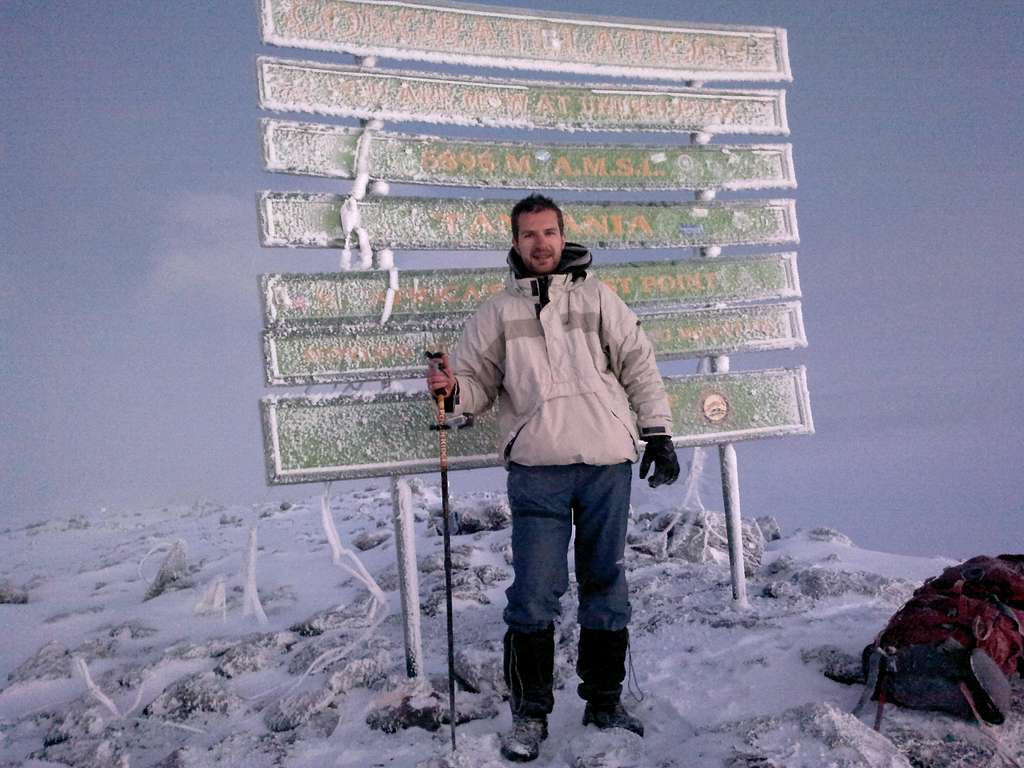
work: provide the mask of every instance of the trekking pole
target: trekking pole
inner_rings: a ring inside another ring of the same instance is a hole
[[[455,695],[452,575],[448,473],[447,434],[449,427],[446,423],[444,391],[434,393],[437,406],[437,429],[439,433],[440,463],[443,524],[444,560],[447,619],[448,672],[451,742],[453,751],[457,750],[456,741],[456,718]],[[425,354],[431,367],[439,370],[443,369],[442,352],[429,352]]]

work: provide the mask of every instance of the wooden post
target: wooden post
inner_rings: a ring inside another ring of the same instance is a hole
[[[420,608],[417,566],[410,487],[406,478],[392,474],[391,481],[396,553],[403,623],[407,675],[411,678],[421,677],[424,672],[420,617]]]
[[[719,451],[720,467],[730,564],[733,602],[736,607],[742,609],[749,608],[746,588],[737,458],[734,446],[730,442],[718,445]],[[729,356],[721,355],[710,358],[711,372],[716,373],[724,373],[729,371]],[[721,248],[717,246],[699,248],[699,255],[704,258],[715,258],[721,255]],[[702,145],[708,144],[713,136],[708,133],[691,133],[691,143]],[[695,194],[696,199],[702,201],[712,201],[716,196],[714,190],[698,190]]]

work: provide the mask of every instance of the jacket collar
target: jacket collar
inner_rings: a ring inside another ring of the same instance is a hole
[[[561,260],[553,272],[547,276],[567,275],[574,281],[584,278],[592,260],[592,255],[586,247],[576,243],[566,242],[562,254]],[[542,276],[534,275],[528,271],[519,254],[514,248],[510,248],[507,259],[513,278],[517,280],[522,279],[535,279]]]

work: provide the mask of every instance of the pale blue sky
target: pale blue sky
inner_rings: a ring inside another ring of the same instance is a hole
[[[95,513],[100,507],[188,502],[200,497],[240,503],[315,493],[316,485],[272,491],[265,488],[257,401],[263,393],[257,276],[260,272],[333,269],[336,252],[263,250],[257,242],[254,196],[258,189],[344,190],[344,183],[265,174],[261,169],[254,59],[259,54],[342,60],[338,57],[261,46],[255,2],[60,2],[8,0],[0,5],[0,186],[4,203],[0,227],[0,412],[3,509],[13,517]],[[863,545],[897,551],[959,555],[1022,549],[1021,402],[1024,270],[1019,254],[1024,233],[1017,202],[1024,182],[1020,152],[1024,23],[1020,3],[886,2],[675,2],[661,0],[628,5],[631,17],[786,27],[794,79],[787,99],[799,186],[800,265],[809,348],[797,353],[735,356],[735,369],[807,364],[817,435],[739,445],[744,514],[776,514],[785,529],[825,523],[845,530]],[[527,0],[520,6],[616,15],[621,3]],[[500,470],[455,475],[452,484],[500,485]],[[399,253],[400,266],[443,266],[443,257]],[[718,504],[713,480],[704,500]],[[666,370],[688,373],[690,362]],[[655,497],[667,504],[675,488]]]

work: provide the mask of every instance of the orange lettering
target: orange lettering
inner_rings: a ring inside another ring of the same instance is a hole
[[[583,167],[583,174],[591,176],[607,176],[606,160],[603,156],[595,158],[584,156],[582,161]]]
[[[477,16],[473,34],[475,44],[486,46],[489,50],[498,50],[500,47],[497,36],[489,20],[484,17]]]
[[[531,160],[531,155],[527,154],[523,154],[517,158],[514,154],[506,154],[505,158],[507,171],[511,173],[518,173],[528,175],[532,173]]]
[[[570,214],[563,212],[565,228],[566,232],[576,236],[581,233],[581,228],[575,220]]]
[[[572,167],[568,158],[563,155],[557,159],[554,170],[557,176],[559,175],[571,177],[576,175],[576,173]]]
[[[610,33],[606,30],[598,30],[594,37],[593,47],[596,52],[607,53],[614,52],[614,42]]]
[[[496,230],[493,224],[487,217],[485,213],[479,212],[474,218],[470,226],[470,232],[480,232],[485,231],[488,233],[494,233]]]
[[[649,235],[654,233],[649,223],[643,214],[636,214],[629,224],[630,233],[640,230]]]
[[[539,112],[547,113],[555,111],[554,103],[548,96],[544,94],[540,94],[537,103],[536,107]]]
[[[608,219],[606,216],[599,219],[592,216],[587,216],[584,220],[583,225],[588,234],[598,234],[609,235]]]
[[[681,280],[684,281],[685,287],[689,289],[699,290],[701,287],[701,277],[700,273],[692,273],[688,274],[680,275]]]
[[[460,213],[452,211],[439,211],[431,214],[432,218],[445,226],[448,234],[455,234],[460,230],[459,225]]]

